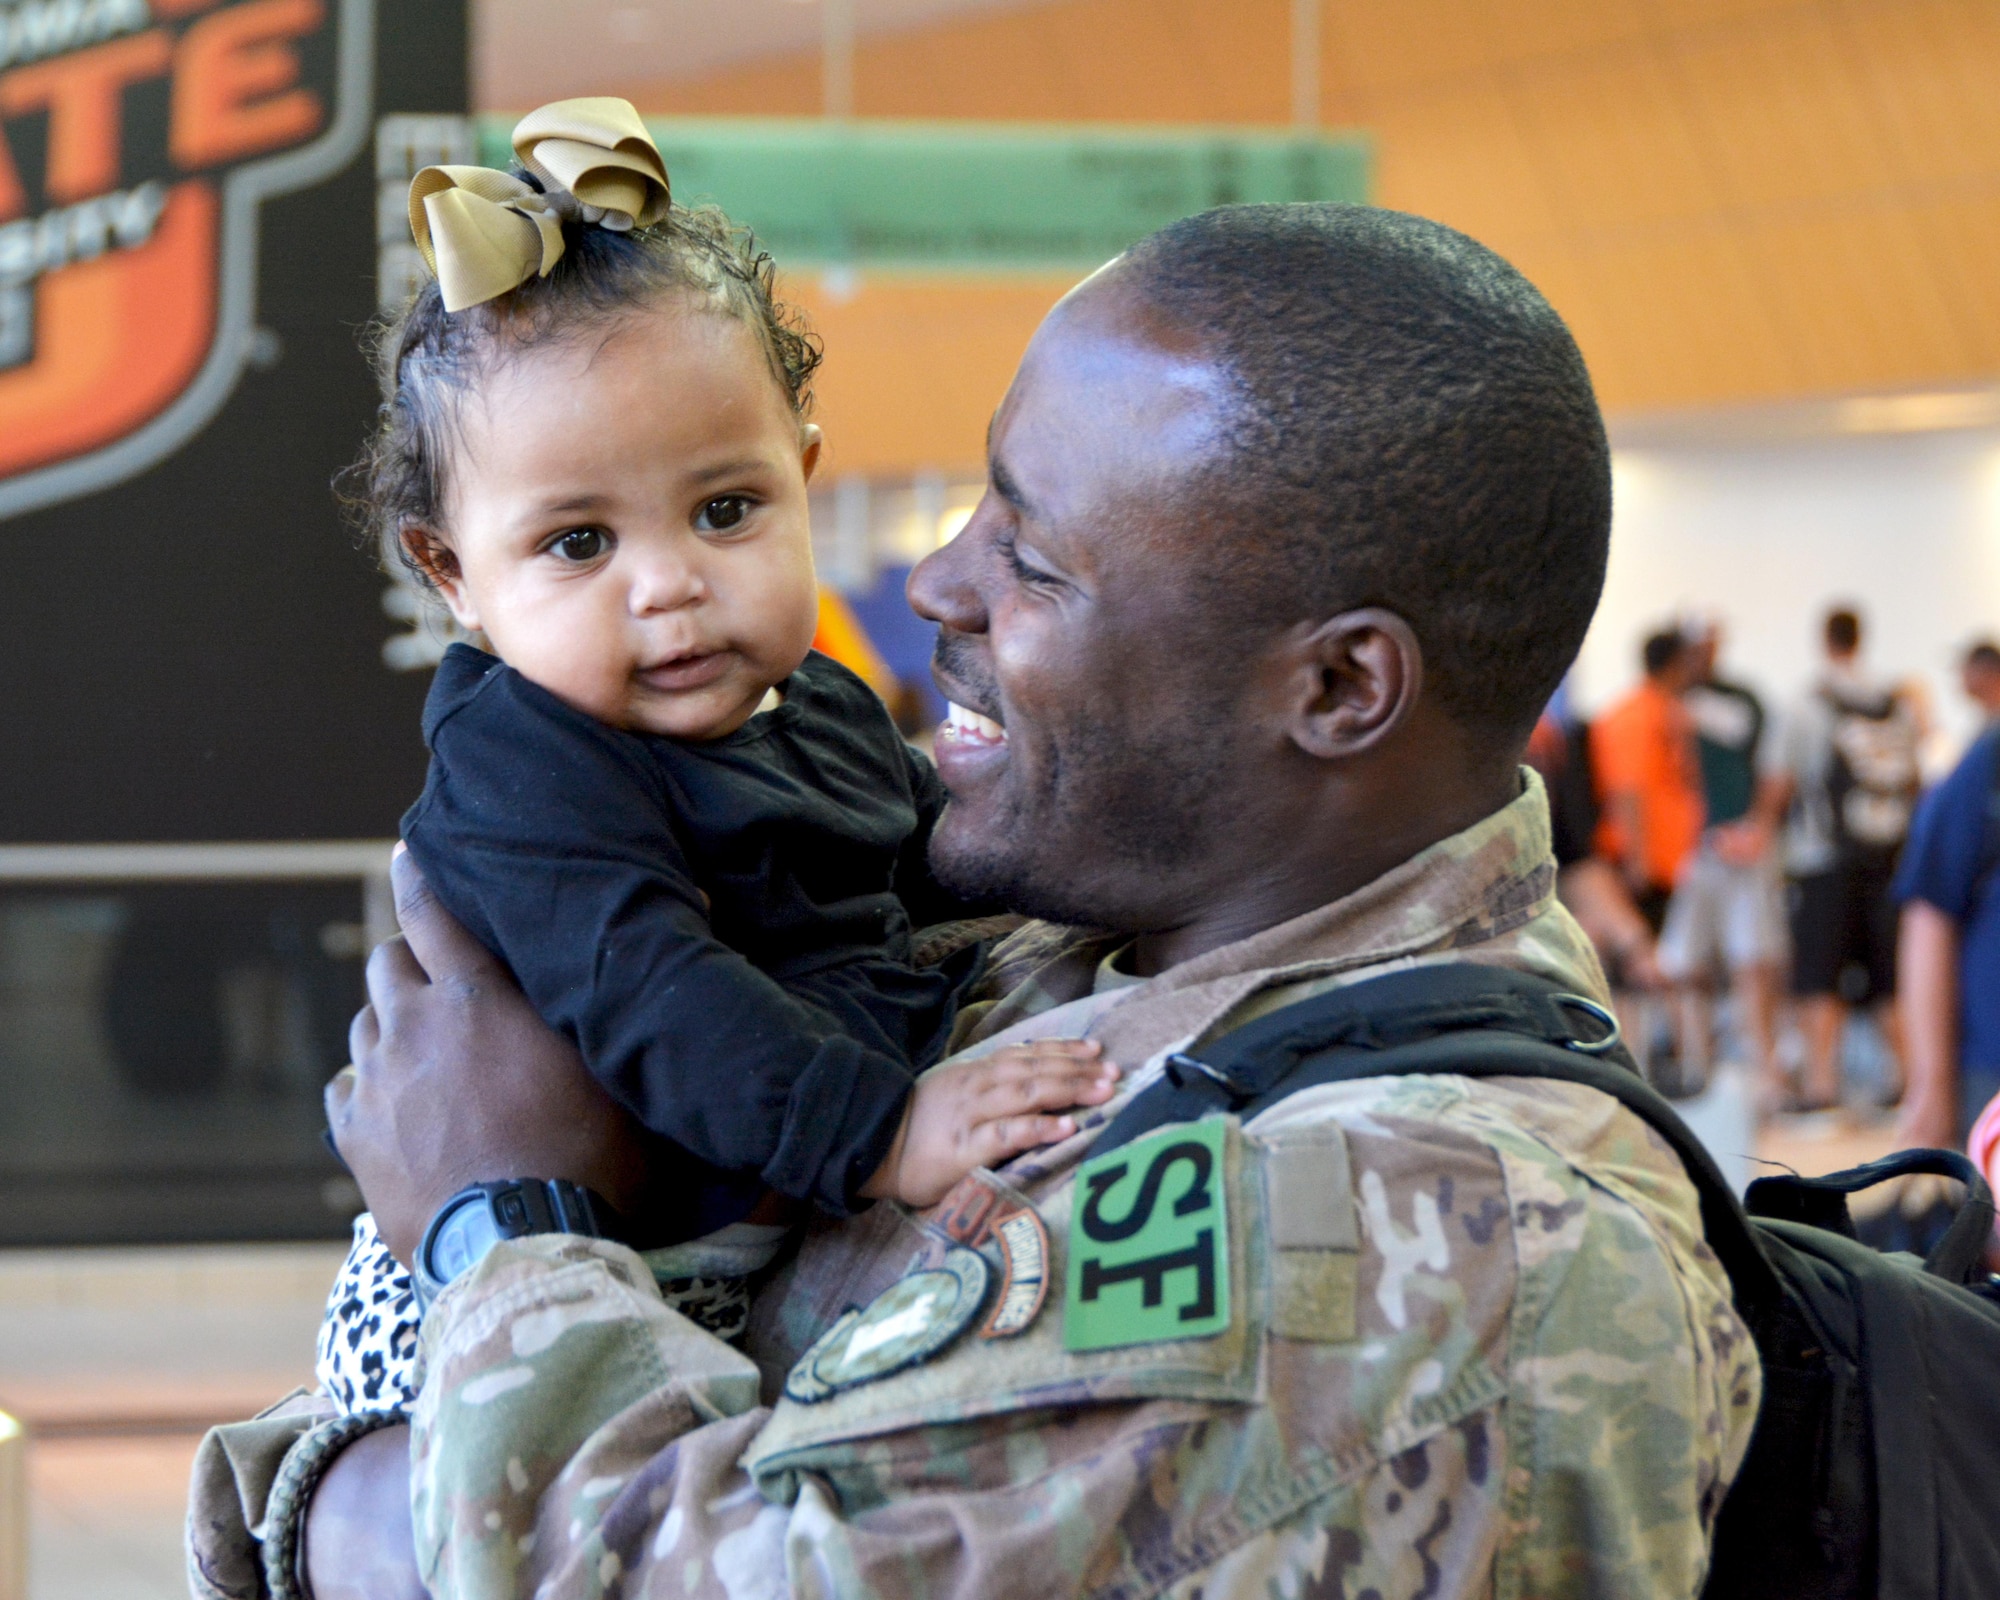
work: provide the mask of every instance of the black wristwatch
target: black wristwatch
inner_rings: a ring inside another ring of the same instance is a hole
[[[562,1180],[512,1179],[471,1185],[450,1198],[430,1221],[416,1253],[412,1275],[419,1310],[427,1311],[444,1287],[475,1265],[500,1240],[540,1234],[570,1234],[611,1239],[621,1237],[615,1211],[591,1189]]]

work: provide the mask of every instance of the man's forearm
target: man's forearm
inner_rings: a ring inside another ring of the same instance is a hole
[[[1619,864],[1627,882],[1635,888],[1644,886],[1649,876],[1642,823],[1642,812],[1638,797],[1626,792],[1614,792],[1606,796],[1604,805],[1620,841],[1621,858]]]
[[[1790,774],[1782,772],[1771,772],[1763,775],[1758,782],[1750,816],[1757,825],[1768,832],[1775,832],[1783,823],[1792,799],[1794,784]]]
[[[1624,881],[1610,864],[1596,857],[1589,857],[1563,868],[1558,879],[1559,896],[1600,952],[1618,957],[1625,982],[1638,981],[1650,973],[1655,943],[1650,929],[1632,901]]]
[[[1897,1004],[1906,1058],[1906,1086],[1902,1125],[1903,1135],[1928,1144],[1951,1145],[1958,1135],[1958,965],[1961,935],[1957,920],[1920,898],[1903,907],[1899,931]]]

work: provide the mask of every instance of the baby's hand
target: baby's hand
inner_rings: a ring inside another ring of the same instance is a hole
[[[1007,1046],[974,1060],[940,1067],[918,1080],[889,1156],[860,1192],[867,1198],[892,1197],[918,1209],[937,1203],[963,1177],[977,1167],[992,1167],[1021,1152],[1068,1137],[1077,1130],[1074,1117],[1049,1113],[1102,1103],[1112,1096],[1120,1069],[1101,1059],[1101,1045],[1095,1040],[1052,1039]]]

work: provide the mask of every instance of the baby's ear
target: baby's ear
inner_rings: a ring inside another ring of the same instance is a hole
[[[800,428],[801,452],[803,476],[808,482],[812,479],[821,455],[823,442],[823,432],[817,424],[807,423]]]
[[[475,631],[481,627],[463,582],[461,569],[454,552],[434,530],[410,524],[399,531],[399,538],[405,557],[425,585],[439,596],[462,627]]]

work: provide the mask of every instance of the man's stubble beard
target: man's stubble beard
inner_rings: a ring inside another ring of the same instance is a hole
[[[1138,933],[1174,925],[1184,900],[1174,885],[1189,863],[1200,859],[1217,829],[1230,826],[1234,696],[1226,707],[1219,703],[1187,710],[1179,727],[1144,734],[1078,725],[1051,742],[1051,765],[1030,806],[1014,800],[983,842],[940,849],[951,834],[949,808],[932,843],[932,868],[943,885],[968,898],[997,900],[1020,914],[1055,923]]]

